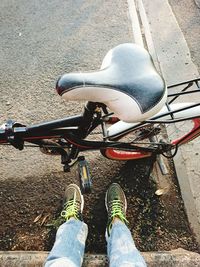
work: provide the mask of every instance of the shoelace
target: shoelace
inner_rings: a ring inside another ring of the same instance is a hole
[[[128,221],[125,216],[123,212],[122,211],[123,205],[121,201],[119,200],[113,200],[111,204],[111,221],[114,217],[118,217],[121,221],[128,223]]]
[[[76,219],[78,219],[78,215],[77,217],[79,211],[78,204],[74,199],[73,200],[69,200],[66,204],[63,211],[61,213],[61,217],[66,218],[64,219],[69,220],[69,218],[74,217]]]
[[[119,200],[113,200],[110,205],[111,214],[110,215],[110,222],[108,226],[108,235],[110,235],[111,230],[112,226],[112,222],[113,218],[117,217],[123,222],[127,224],[129,223],[122,211],[123,205],[121,201]]]

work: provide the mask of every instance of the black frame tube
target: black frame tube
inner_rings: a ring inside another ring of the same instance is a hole
[[[66,117],[68,118],[60,119],[44,123],[42,123],[31,126],[26,127],[27,131],[27,132],[32,133],[43,131],[51,130],[53,129],[65,127],[71,127],[75,126],[79,127],[83,120],[83,115],[75,115],[77,116]]]

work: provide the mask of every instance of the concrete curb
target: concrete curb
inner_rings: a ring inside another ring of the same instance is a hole
[[[195,2],[198,8],[200,8],[200,0],[195,0]]]
[[[188,80],[199,77],[199,74],[197,68],[191,60],[190,52],[183,34],[179,26],[167,0],[156,0],[152,1],[146,0],[134,0],[138,16],[138,21],[140,21],[141,32],[143,33],[142,37],[144,40],[143,42],[152,56],[157,69],[162,73],[168,85],[180,82],[184,80]],[[178,153],[174,158],[175,167],[186,211],[190,225],[197,238],[197,241],[200,245],[200,188],[199,184],[200,166],[196,157],[200,148],[200,142],[196,140],[184,146],[179,149]],[[137,42],[137,36],[135,33],[135,29],[133,27],[133,33],[136,44]],[[191,102],[198,102],[194,95],[190,99]],[[182,97],[182,101],[188,102],[187,97],[184,101]],[[136,23],[132,22],[132,25],[137,25]],[[140,30],[136,30],[137,34]]]
[[[191,60],[190,52],[186,41],[169,4],[167,0],[155,0],[153,1],[143,0],[144,6],[147,13],[148,20],[151,26],[151,34],[162,73],[167,81],[167,84],[170,84],[199,77],[199,74],[197,68]],[[199,140],[195,140],[194,143],[192,142],[180,148],[177,154],[174,158],[174,163],[186,211],[190,225],[197,238],[197,241],[200,245],[200,199],[199,180],[200,170],[195,152],[198,152],[200,148]],[[197,96],[194,95],[189,97],[191,102],[198,102]],[[157,7],[158,13],[156,17],[154,15],[155,6]],[[188,102],[188,97],[182,98],[182,101]]]
[[[190,267],[195,267],[200,266],[200,255],[196,253],[187,251],[182,249],[177,249],[177,250],[158,252],[146,252],[142,253],[143,257],[144,257],[148,267]],[[0,251],[0,267],[42,267],[49,252],[29,251]],[[104,267],[108,266],[108,261],[106,255],[102,255],[86,254],[84,260],[83,267]]]

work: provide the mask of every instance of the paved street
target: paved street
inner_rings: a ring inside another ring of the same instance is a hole
[[[47,0],[41,1],[37,0],[31,1],[26,1],[2,0],[0,3],[0,63],[1,69],[0,92],[0,121],[3,122],[7,119],[10,118],[26,124],[45,121],[79,113],[81,110],[79,103],[64,103],[56,93],[54,89],[57,78],[63,73],[71,71],[81,71],[94,70],[99,68],[102,60],[108,50],[119,43],[128,42],[132,42],[132,34],[128,14],[128,9],[126,1],[103,1],[98,0],[88,1],[73,1]],[[61,171],[60,158],[52,158],[43,155],[35,149],[27,150],[21,152],[8,148],[0,151],[1,165],[2,163],[0,179],[4,179],[13,178],[22,179],[28,176],[41,176],[56,171]]]

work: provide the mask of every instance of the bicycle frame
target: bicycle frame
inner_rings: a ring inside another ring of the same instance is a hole
[[[176,99],[183,95],[187,94],[200,93],[200,88],[199,84],[200,78],[173,85],[168,87],[169,91],[168,98],[172,98],[166,105],[165,110],[160,112],[151,119],[137,123],[125,123],[112,116],[114,114],[107,114],[105,105],[98,103],[88,102],[82,115],[73,116],[62,119],[30,126],[25,126],[21,124],[8,121],[4,127],[0,129],[0,144],[6,143],[12,145],[16,148],[22,150],[24,146],[24,142],[28,142],[40,146],[48,145],[45,140],[54,139],[65,139],[64,148],[69,148],[71,153],[66,153],[62,147],[57,147],[62,157],[62,164],[68,164],[73,159],[75,159],[80,151],[99,149],[103,155],[111,159],[125,160],[142,158],[152,156],[152,154],[161,154],[192,140],[200,135],[200,103],[192,103],[185,106],[183,105],[172,110],[171,108]],[[118,141],[120,138],[145,126],[152,125],[156,123],[173,123],[188,120],[193,120],[194,126],[192,130],[180,138],[169,143],[152,143],[152,146],[141,146],[137,143],[128,143]],[[90,141],[85,139],[99,124],[102,129],[102,141]],[[170,89],[180,86],[185,86],[179,93],[170,93]],[[188,91],[194,84],[197,89]],[[107,123],[114,124],[107,129],[106,126]],[[181,115],[186,113],[190,115],[186,116]],[[180,117],[176,115],[180,113]],[[101,114],[103,110],[104,115]]]

